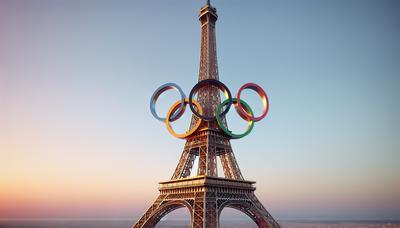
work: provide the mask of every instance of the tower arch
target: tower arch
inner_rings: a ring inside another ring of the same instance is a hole
[[[155,227],[158,222],[164,217],[171,212],[180,208],[182,208],[186,207],[188,210],[190,214],[191,220],[190,218],[191,223],[193,219],[193,212],[192,207],[187,201],[183,200],[173,200],[165,203],[159,206],[152,214],[142,225],[142,227]]]
[[[271,228],[270,224],[266,219],[262,212],[256,208],[256,207],[253,203],[249,201],[237,200],[228,200],[221,204],[218,209],[218,216],[219,220],[218,221],[218,225],[220,222],[221,212],[226,208],[231,208],[239,211],[245,214],[250,218],[256,223],[258,227],[265,228]]]

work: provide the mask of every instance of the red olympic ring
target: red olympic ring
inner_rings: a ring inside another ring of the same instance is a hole
[[[237,102],[235,105],[236,109],[241,117],[246,120],[252,120],[256,122],[257,122],[263,119],[267,115],[269,108],[269,103],[268,98],[266,93],[261,87],[254,83],[246,83],[239,89],[236,97],[238,101],[241,101],[240,97],[243,90],[248,89],[254,90],[261,97],[263,105],[263,111],[261,115],[257,117],[251,116],[246,110],[241,103],[242,102]]]

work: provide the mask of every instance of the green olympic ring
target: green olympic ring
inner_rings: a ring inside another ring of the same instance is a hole
[[[223,107],[227,105],[230,101],[231,100],[227,99],[219,105],[216,110],[216,117],[218,124],[223,131],[233,139],[238,139],[246,136],[250,133],[253,128],[255,120],[251,119],[247,120],[248,121],[248,125],[247,129],[244,133],[240,134],[236,134],[229,130],[224,124],[222,118],[220,114],[222,110]],[[249,116],[254,117],[253,111],[250,107],[245,101],[241,100],[240,99],[240,103],[248,115]],[[238,99],[233,97],[232,101],[234,105],[238,105]]]

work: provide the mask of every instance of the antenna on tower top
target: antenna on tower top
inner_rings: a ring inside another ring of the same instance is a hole
[[[210,5],[208,6],[212,5],[210,4],[210,0],[207,0],[206,5]]]

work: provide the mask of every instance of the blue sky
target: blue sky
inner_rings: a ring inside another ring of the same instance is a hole
[[[74,216],[73,204],[79,201],[83,208],[79,215],[128,217],[140,215],[157,195],[157,182],[171,177],[185,142],[170,137],[163,125],[152,117],[148,108],[149,97],[158,86],[167,82],[176,82],[188,93],[198,78],[200,30],[197,14],[204,1],[148,1],[0,1],[0,128],[0,159],[1,175],[0,200],[19,199],[22,207],[37,204],[51,192],[58,191],[37,216],[46,216],[49,210]],[[264,87],[270,98],[270,112],[266,119],[256,124],[251,136],[232,142],[234,151],[245,178],[257,181],[257,194],[274,216],[282,218],[400,218],[400,159],[399,126],[400,106],[398,101],[400,88],[400,3],[396,1],[312,1],[258,1],[220,0],[211,2],[218,9],[217,42],[220,79],[235,93],[242,84],[253,81]],[[260,107],[256,95],[248,93],[247,98],[252,106]],[[243,129],[244,124],[235,122],[239,119],[232,114],[231,128]],[[160,111],[169,107],[169,99],[162,98]],[[71,205],[60,207],[59,198],[68,199]],[[1,210],[17,217],[5,203]],[[98,210],[99,205],[110,205],[108,211]],[[94,189],[103,189],[91,198]],[[31,189],[30,194],[23,194],[25,188]],[[117,195],[117,200],[104,201]],[[18,188],[22,193],[13,193]]]

